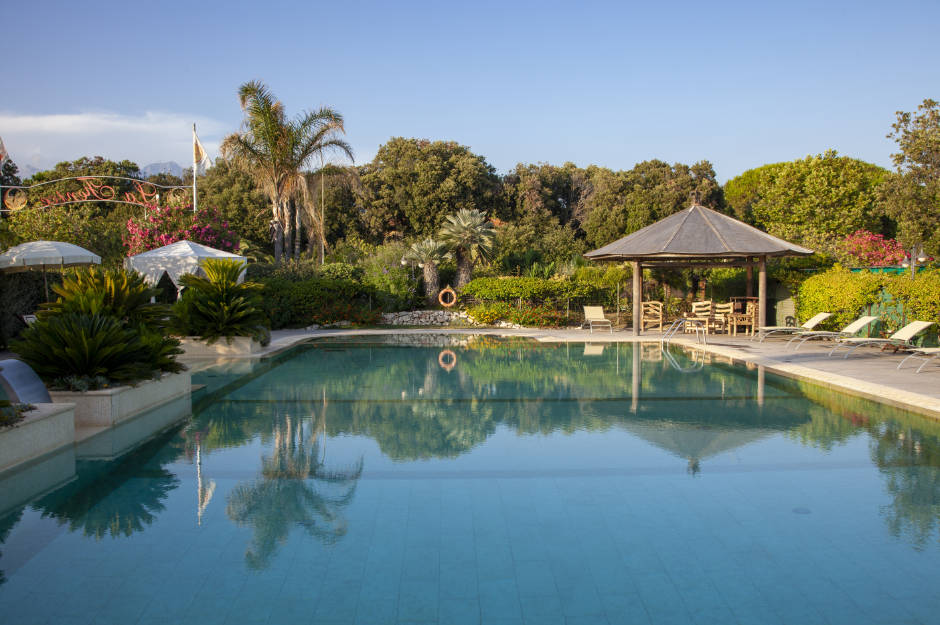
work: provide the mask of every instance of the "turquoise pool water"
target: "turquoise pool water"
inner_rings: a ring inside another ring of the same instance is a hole
[[[196,372],[193,382],[207,385],[192,398],[193,416],[126,453],[102,454],[103,443],[51,458],[28,475],[0,476],[3,488],[46,479],[60,484],[0,515],[0,623],[29,623],[606,624],[717,623],[882,624],[939,622],[940,423],[745,367],[648,345],[545,344],[489,338],[409,337],[421,347],[372,338],[318,341],[261,364],[234,363]],[[61,468],[71,462],[78,468],[74,479]]]

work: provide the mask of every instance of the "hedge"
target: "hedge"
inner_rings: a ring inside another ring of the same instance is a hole
[[[485,302],[521,300],[532,303],[541,303],[566,299],[597,298],[605,289],[596,285],[567,279],[548,279],[529,277],[485,277],[472,280],[461,289],[461,295]]]
[[[371,307],[372,290],[351,280],[319,278],[297,281],[281,278],[266,278],[258,281],[263,285],[262,294],[265,312],[270,320],[272,329],[288,327],[302,327],[313,324],[323,324],[346,320],[356,323],[368,324],[377,322],[380,312]]]
[[[808,277],[800,287],[796,295],[796,306],[798,318],[802,321],[823,310],[834,314],[826,323],[829,328],[840,329],[867,311],[882,318],[884,332],[892,332],[914,320],[932,321],[940,323],[940,269],[921,270],[912,281],[908,273],[898,274],[873,273],[866,271],[856,273],[837,266],[827,272]]]

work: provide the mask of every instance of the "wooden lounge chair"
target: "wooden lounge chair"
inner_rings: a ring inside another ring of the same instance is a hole
[[[733,314],[734,303],[729,302],[727,303],[714,304],[711,316],[707,322],[707,327],[713,332],[722,332],[728,329],[728,317]]]
[[[940,358],[940,347],[915,347],[910,349],[911,353],[899,363],[897,369],[900,370],[904,364],[911,358],[921,359],[925,361],[916,369],[915,373],[919,373],[928,362]]]
[[[651,326],[657,326],[660,332],[662,331],[663,321],[663,303],[659,301],[646,301],[642,303],[641,328],[644,330]]]
[[[606,325],[612,334],[612,323],[604,315],[602,306],[584,306],[584,321],[582,325],[582,329],[586,324],[592,334],[594,325],[602,326]]]
[[[804,331],[796,333],[788,342],[786,346],[795,341],[799,341],[795,349],[796,352],[806,341],[816,339],[835,339],[852,337],[864,328],[878,320],[878,316],[862,316],[845,327],[840,331]]]
[[[751,339],[759,338],[759,342],[763,342],[768,336],[775,334],[792,334],[798,332],[812,330],[823,321],[829,318],[833,314],[826,312],[821,312],[816,315],[805,322],[800,326],[766,326],[760,327]]]
[[[684,333],[692,333],[696,331],[695,327],[699,324],[707,330],[708,324],[712,316],[712,301],[707,300],[692,303],[690,312],[683,315],[685,319],[697,322],[692,324],[685,324]]]
[[[866,337],[853,337],[837,339],[835,345],[827,355],[831,356],[839,347],[845,346],[849,348],[843,358],[847,358],[850,354],[860,347],[868,345],[881,345],[883,349],[889,347],[894,347],[896,351],[901,348],[910,348],[915,347],[910,343],[916,336],[934,324],[934,322],[922,321],[914,321],[905,326],[887,338]]]

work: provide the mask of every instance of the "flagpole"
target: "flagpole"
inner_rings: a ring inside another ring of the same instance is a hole
[[[198,166],[196,160],[196,152],[195,148],[196,144],[196,124],[193,122],[193,209],[194,215],[197,211],[197,186],[196,179],[198,170]]]

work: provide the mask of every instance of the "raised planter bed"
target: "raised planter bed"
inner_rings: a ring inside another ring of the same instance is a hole
[[[107,389],[82,392],[62,391],[50,391],[53,402],[66,402],[75,404],[74,417],[74,428],[97,427],[110,427],[144,411],[168,402],[191,391],[191,376],[188,371],[174,374],[164,374],[160,379],[143,382],[135,386],[123,386]]]
[[[230,343],[228,339],[222,338],[210,345],[203,340],[195,337],[182,338],[180,347],[184,350],[184,357],[200,358],[205,357],[232,356],[248,355],[260,352],[263,348],[259,342],[250,337],[232,337]]]
[[[70,403],[35,404],[35,409],[26,413],[24,420],[14,426],[0,430],[0,472],[65,446],[73,444],[75,425],[75,405]]]

